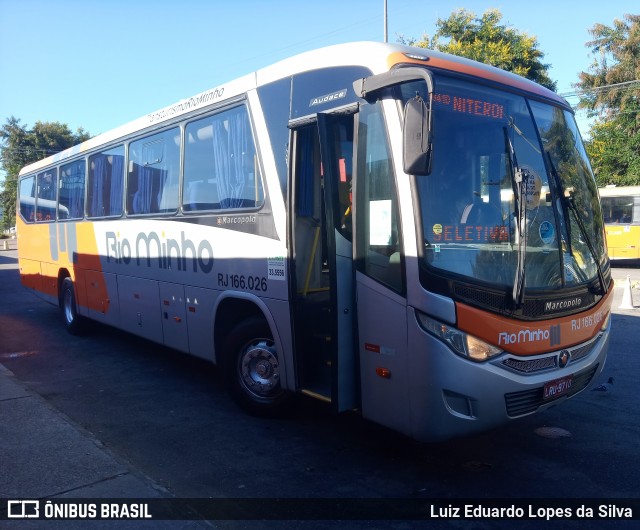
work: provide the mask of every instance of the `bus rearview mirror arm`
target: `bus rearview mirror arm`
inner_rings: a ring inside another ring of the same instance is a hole
[[[426,175],[430,173],[431,165],[431,102],[433,91],[433,82],[430,72],[424,68],[414,67],[403,67],[384,73],[356,80],[353,84],[353,88],[358,96],[370,102],[374,101],[384,89],[400,84],[418,80],[424,80],[427,86],[429,101],[425,102],[421,97],[417,96],[406,103],[404,111],[403,144],[403,169],[407,174]]]

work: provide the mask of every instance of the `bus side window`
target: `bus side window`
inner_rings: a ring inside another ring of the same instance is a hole
[[[176,212],[178,207],[178,190],[180,146],[180,131],[177,127],[132,142],[129,147],[129,163],[127,181],[127,212],[131,214],[170,213]]]
[[[58,214],[58,219],[78,219],[84,216],[85,165],[85,160],[83,159],[62,166],[60,172],[60,184]]]
[[[35,176],[30,176],[20,181],[19,189],[20,213],[24,220],[31,223],[35,221],[35,201],[36,195]]]
[[[257,159],[255,146],[246,107],[239,106],[190,123],[186,126],[183,193],[183,210],[188,212],[202,210],[258,208],[264,204],[264,193],[259,165]]]
[[[633,197],[620,196],[622,197],[612,197],[606,199],[606,203],[610,207],[606,209],[611,212],[609,222],[616,223],[622,223],[627,224],[632,222],[633,206]]]
[[[89,174],[87,186],[87,209],[88,217],[97,217],[120,216],[123,211],[124,175],[124,146],[120,146],[104,151],[89,158]]]
[[[37,175],[37,191],[36,214],[36,220],[39,222],[48,222],[56,220],[57,182],[57,168],[51,168],[42,172]]]
[[[187,189],[183,200],[184,204],[184,210],[187,211],[210,210],[219,209],[220,205],[217,200],[217,196],[215,183],[208,181],[199,181],[190,183]]]

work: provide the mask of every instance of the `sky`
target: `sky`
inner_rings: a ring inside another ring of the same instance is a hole
[[[367,40],[382,41],[384,36],[384,0],[188,0],[0,0],[0,118],[2,125],[13,115],[29,128],[37,121],[66,123],[74,132],[79,128],[96,135],[282,59],[318,47],[347,42]],[[388,42],[397,42],[400,35],[408,38],[434,34],[438,18],[446,19],[457,8],[466,8],[479,16],[491,7],[502,11],[502,23],[535,37],[560,94],[572,93],[580,71],[587,71],[593,59],[585,43],[591,39],[588,31],[596,22],[608,25],[634,11],[631,0],[583,0],[579,3],[554,0],[523,1],[445,0],[387,0]],[[579,115],[579,124],[584,136],[589,123]],[[567,98],[574,105],[578,99]]]

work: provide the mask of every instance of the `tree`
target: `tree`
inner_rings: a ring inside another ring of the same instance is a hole
[[[488,9],[479,19],[473,11],[458,9],[451,14],[448,19],[437,19],[437,31],[431,39],[428,35],[423,35],[422,40],[399,38],[400,42],[420,47],[432,49],[476,60],[517,74],[541,84],[555,91],[557,84],[548,77],[549,64],[542,64],[544,53],[538,49],[537,39],[500,23],[502,18],[501,12],[496,9]]]
[[[0,203],[4,209],[2,223],[3,228],[7,228],[15,223],[15,210],[17,190],[17,180],[19,172],[24,166],[82,142],[90,138],[90,134],[80,128],[73,134],[67,125],[56,122],[37,122],[31,130],[21,124],[19,119],[11,116],[0,130],[0,166],[6,173],[3,189],[0,193]]]
[[[614,184],[619,186],[640,184],[640,135],[637,130],[636,118],[639,111],[629,112],[610,119],[597,120],[592,126],[590,132],[590,138],[586,143],[586,147],[599,187]]]
[[[640,15],[625,14],[622,20],[615,19],[612,26],[596,23],[589,31],[593,39],[585,44],[591,49],[594,59],[588,71],[579,73],[579,82],[574,85],[580,98],[578,107],[586,109],[589,116],[597,118],[590,132],[591,137],[587,144],[587,150],[591,159],[598,184],[602,186],[607,184],[630,185],[640,184]]]
[[[640,15],[625,14],[622,20],[615,19],[612,27],[597,23],[588,31],[594,39],[586,43],[594,55],[594,60],[588,71],[579,73],[580,81],[573,86],[578,89],[580,97],[579,107],[588,110],[592,116],[602,117],[613,117],[630,104],[637,103],[640,95]]]

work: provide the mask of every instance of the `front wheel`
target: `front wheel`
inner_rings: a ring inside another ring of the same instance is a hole
[[[268,325],[262,318],[250,318],[237,325],[230,333],[226,340],[223,355],[223,371],[231,396],[237,404],[253,415],[272,416],[284,412],[291,396],[289,392],[283,389],[281,382],[281,362]]]
[[[69,333],[73,335],[79,335],[84,331],[83,319],[79,314],[78,315],[73,283],[71,279],[67,277],[63,281],[60,294],[60,306],[62,314],[64,326]]]

